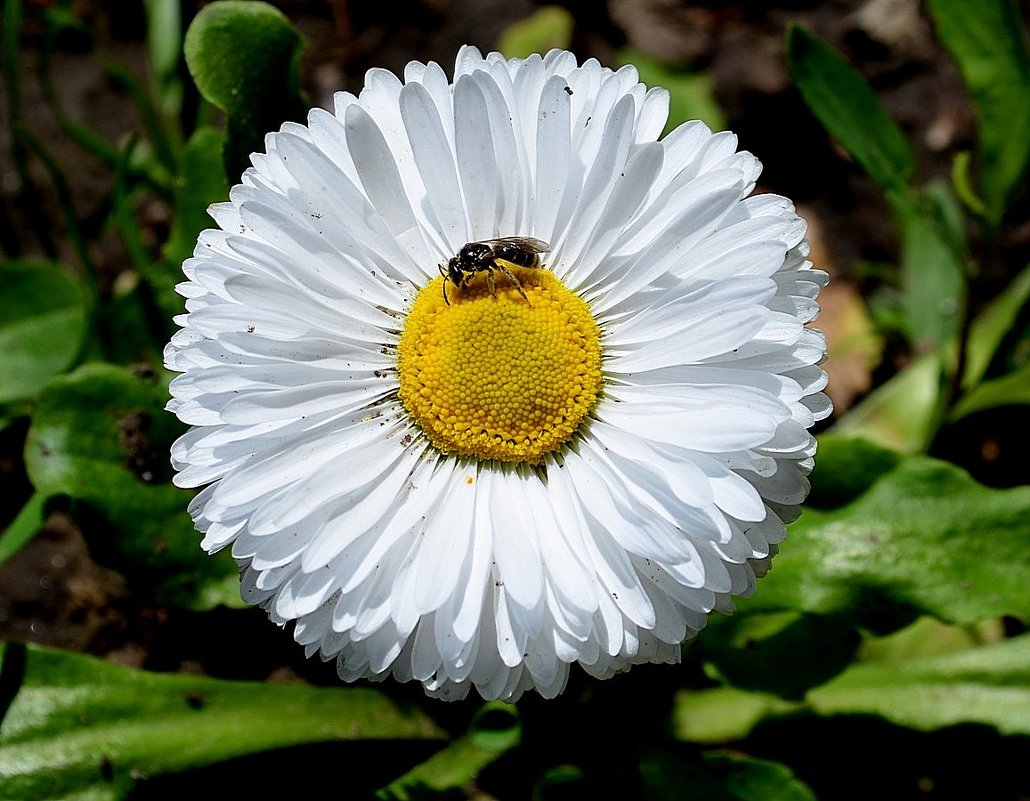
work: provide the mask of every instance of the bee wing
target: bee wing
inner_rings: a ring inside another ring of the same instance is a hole
[[[480,243],[493,246],[500,245],[514,246],[531,252],[540,253],[545,253],[550,251],[550,245],[542,240],[532,237],[513,236],[484,240]]]

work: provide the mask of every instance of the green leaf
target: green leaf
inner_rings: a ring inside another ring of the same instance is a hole
[[[914,351],[918,354],[931,352],[952,341],[957,334],[966,300],[966,283],[962,264],[958,255],[966,250],[961,231],[961,213],[955,200],[945,185],[936,184],[914,192],[905,201],[895,201],[894,206],[901,235],[901,277],[905,331]]]
[[[803,714],[826,716],[846,714],[877,715],[899,725],[926,731],[963,723],[977,723],[992,726],[1004,734],[1030,734],[1030,634],[975,648],[888,664],[856,664],[831,681],[809,692],[804,702],[786,702],[769,695],[725,687],[708,690],[681,691],[676,697],[672,719],[674,737],[694,742],[715,743],[741,739],[762,722]]]
[[[811,492],[807,501],[808,507],[829,508],[839,507],[855,499],[898,464],[903,457],[897,452],[861,438],[851,438],[832,433],[825,433],[819,436],[818,452],[815,469],[811,475]]]
[[[1006,405],[1030,405],[1030,363],[1013,373],[983,383],[962,397],[952,410],[950,420],[953,422],[971,414]]]
[[[307,106],[300,94],[298,68],[304,41],[283,13],[267,3],[248,0],[220,0],[204,7],[197,15],[187,31],[184,47],[187,66],[203,97],[226,113],[228,127],[225,154],[226,174],[233,177],[242,173],[250,153],[263,150],[263,136],[288,120],[304,120]]]
[[[162,347],[167,341],[167,331],[169,321],[163,313],[155,310],[154,292],[137,271],[127,270],[121,274],[112,287],[110,297],[97,311],[99,335],[91,344],[92,350],[86,355],[93,360],[104,360],[122,364],[144,363],[151,364],[160,364]]]
[[[32,495],[19,512],[13,521],[9,524],[0,537],[0,565],[12,556],[38,532],[44,521],[44,510],[46,497],[37,492]]]
[[[724,743],[742,739],[762,722],[789,717],[806,710],[802,702],[784,700],[774,695],[727,687],[720,687],[706,690],[683,690],[676,694],[671,717],[672,734],[676,739],[698,743]]]
[[[713,618],[691,653],[705,661],[706,671],[724,683],[738,687],[773,693],[783,698],[800,698],[810,688],[821,684],[841,671],[852,661],[860,640],[852,628],[833,617],[791,612],[742,614]]]
[[[79,286],[55,263],[17,262],[0,262],[0,281],[4,285],[0,297],[0,403],[34,396],[52,378],[68,368],[79,353],[86,330],[87,311],[85,297]]]
[[[151,67],[157,80],[162,84],[177,76],[181,56],[182,42],[181,5],[177,0],[144,0],[144,8],[147,18],[147,30],[148,53]]]
[[[912,624],[896,632],[882,637],[868,636],[863,641],[857,662],[874,664],[897,664],[919,658],[942,655],[981,646],[989,642],[997,642],[1004,638],[1004,625],[1000,619],[989,620],[974,626],[955,626],[946,624],[930,617],[920,617]]]
[[[181,275],[179,265],[192,255],[199,233],[213,224],[206,211],[210,205],[228,199],[228,187],[221,155],[223,140],[222,134],[212,127],[199,127],[182,149],[178,174],[174,182],[174,200],[176,213],[169,238],[162,254],[170,272],[177,276],[177,281]]]
[[[978,217],[983,217],[987,215],[987,209],[982,200],[973,188],[969,173],[972,160],[972,156],[969,151],[960,151],[955,155],[951,172],[951,185],[957,197],[968,210]]]
[[[707,801],[815,801],[815,796],[785,765],[727,751],[711,751],[690,759],[668,751],[651,749],[640,759],[640,772],[645,798],[649,801],[675,801],[686,798],[703,799]]]
[[[531,798],[535,801],[552,798],[561,799],[566,797],[575,798],[578,791],[582,795],[582,788],[587,785],[587,775],[580,766],[571,764],[561,764],[545,770],[533,785]]]
[[[732,797],[741,801],[816,801],[815,795],[787,766],[773,761],[758,759],[739,753],[727,751],[706,753],[703,758],[707,767],[722,778]]]
[[[105,69],[114,84],[125,91],[133,101],[147,133],[148,144],[153,150],[153,156],[165,171],[174,171],[176,159],[176,146],[172,139],[177,132],[169,130],[168,125],[155,104],[155,100],[133,71],[126,65],[108,57],[103,60]]]
[[[822,715],[849,714],[876,714],[897,724],[920,730],[931,730],[960,723],[980,723],[996,727],[1002,734],[1030,734],[1030,634],[981,647],[894,664],[857,664],[824,686],[811,690],[807,699],[813,710]]]
[[[943,358],[938,352],[921,356],[871,393],[845,415],[832,429],[834,434],[843,437],[864,439],[884,448],[906,454],[915,454],[926,450],[933,434],[935,418],[941,397],[943,374]]]
[[[497,702],[485,705],[474,718],[469,733],[455,741],[378,792],[375,797],[389,801],[406,801],[448,791],[460,791],[476,778],[482,769],[519,744],[521,736],[521,727],[514,707]]]
[[[966,354],[966,367],[962,384],[964,389],[970,389],[978,384],[989,367],[1000,344],[1016,323],[1021,311],[1030,299],[1030,266],[1026,266],[1022,271],[1001,294],[990,303],[976,318],[971,325]]]
[[[378,691],[362,688],[316,688],[304,685],[225,681],[196,676],[160,674],[133,670],[83,656],[32,646],[28,647],[23,683],[0,727],[0,797],[7,799],[123,799],[142,778],[183,771],[238,756],[286,746],[335,740],[387,740],[440,738],[442,732],[416,708],[398,706]],[[383,758],[389,758],[390,744],[383,743]],[[7,646],[5,660],[11,656],[12,646]]]
[[[204,554],[185,508],[193,494],[167,483],[170,471],[168,452],[171,443],[182,431],[180,423],[162,409],[167,396],[166,380],[105,364],[90,364],[52,382],[42,394],[27,437],[25,454],[27,471],[36,491],[46,496],[65,495],[86,503],[103,516],[104,523],[84,526],[93,557],[114,566],[160,600],[204,608],[218,602],[239,605],[236,567],[227,553],[212,558]]]
[[[571,13],[563,6],[547,5],[539,8],[529,16],[509,26],[498,39],[497,50],[509,58],[527,58],[534,53],[545,54],[552,49],[567,49],[571,43],[574,20]]]
[[[183,83],[179,70],[183,42],[181,1],[177,0],[143,0],[147,19],[147,47],[153,79],[158,97],[158,104],[167,123],[172,124],[181,110],[183,94]]]
[[[889,617],[907,609],[929,614],[946,621],[967,624],[1006,615],[1030,620],[1030,592],[1024,571],[1030,552],[1030,486],[997,491],[978,484],[964,472],[945,462],[917,457],[906,460],[855,501],[831,513],[808,508],[791,529],[771,572],[753,598],[740,600],[741,610],[797,610],[822,614],[852,615],[858,622],[872,627],[887,613]]]
[[[640,81],[651,87],[662,87],[668,90],[670,98],[669,119],[665,128],[665,134],[683,123],[692,120],[701,120],[714,131],[724,130],[726,126],[725,116],[715,99],[713,83],[709,75],[702,73],[689,72],[663,63],[630,48],[624,48],[617,53],[617,61],[620,65],[631,64],[637,68]]]
[[[1020,183],[1030,162],[1030,60],[1025,29],[1015,0],[979,0],[973,4],[966,0],[929,0],[928,6],[936,24],[939,36],[959,68],[976,104],[979,121],[979,147],[980,189],[990,219],[995,225],[1001,220],[1009,200]]]
[[[916,166],[913,154],[902,133],[880,104],[874,92],[855,68],[850,65],[840,53],[814,34],[793,24],[787,34],[787,55],[790,72],[807,105],[834,139],[850,154],[886,193],[896,195],[903,194],[915,174]]]

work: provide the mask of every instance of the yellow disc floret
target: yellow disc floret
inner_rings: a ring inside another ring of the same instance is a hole
[[[600,333],[586,303],[571,292],[547,269],[514,269],[526,297],[503,276],[498,276],[493,296],[482,274],[463,290],[451,284],[447,287],[449,304],[444,300],[442,276],[421,290],[407,318],[398,348],[399,394],[402,404],[430,441],[440,452],[482,459],[535,463],[568,441],[595,404],[602,383]]]

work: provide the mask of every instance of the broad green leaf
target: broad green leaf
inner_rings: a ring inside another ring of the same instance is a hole
[[[37,491],[29,499],[18,513],[14,520],[5,528],[0,536],[0,565],[12,556],[38,532],[44,521],[44,510],[46,497]]]
[[[567,49],[571,43],[574,20],[572,14],[564,7],[553,5],[547,5],[539,8],[529,16],[509,26],[501,35],[497,44],[497,50],[509,58],[527,58],[534,53],[545,54],[552,49]]]
[[[855,499],[898,464],[903,457],[898,452],[882,447],[864,439],[847,437],[828,432],[819,436],[816,465],[811,476],[811,492],[807,501],[807,507],[832,508],[841,506]]]
[[[920,354],[931,352],[951,342],[957,334],[966,298],[966,284],[963,267],[957,254],[966,251],[961,232],[961,215],[957,203],[945,186],[938,184],[912,193],[908,200],[894,202],[902,243],[900,265],[905,331],[915,353]]]
[[[884,616],[912,609],[954,623],[967,624],[1006,615],[1030,620],[1030,592],[1025,573],[1030,554],[1030,486],[997,491],[978,484],[962,471],[946,462],[916,457],[903,462],[852,503],[829,513],[809,508],[791,528],[771,571],[754,597],[739,601],[741,610],[798,610],[822,614],[852,615],[860,623],[871,626]]]
[[[144,778],[174,773],[244,755],[292,745],[335,740],[375,740],[436,739],[443,735],[419,709],[399,706],[378,691],[365,688],[316,688],[305,685],[226,681],[197,676],[152,673],[130,669],[80,655],[31,646],[27,650],[22,685],[0,727],[0,797],[14,800],[87,798],[108,801],[125,798]],[[3,659],[17,658],[19,647],[8,645]],[[389,758],[391,744],[383,742],[383,758]]]
[[[896,632],[882,637],[868,636],[864,638],[857,661],[870,664],[898,664],[915,659],[946,654],[981,646],[987,643],[1001,641],[1004,637],[1004,625],[1000,619],[989,620],[974,626],[959,626],[949,625],[930,617],[921,617],[910,625]]]
[[[774,695],[727,687],[718,687],[704,690],[683,690],[676,694],[671,717],[672,734],[677,739],[689,742],[704,743],[722,743],[743,739],[758,725],[767,720],[781,719],[804,711],[806,706],[801,702],[784,700]]]
[[[0,280],[3,284],[3,291],[0,295],[0,403],[31,397],[41,390],[48,381],[68,368],[79,353],[85,333],[87,314],[85,298],[79,286],[56,264],[28,262],[0,262]]]
[[[707,672],[724,684],[771,693],[786,698],[800,698],[812,687],[822,684],[845,668],[853,659],[860,639],[851,626],[833,617],[791,612],[744,614],[713,618],[692,649],[692,655],[704,661]]]
[[[171,232],[162,255],[170,271],[175,277],[174,283],[181,279],[180,264],[192,255],[199,233],[213,224],[207,210],[210,205],[228,199],[228,187],[221,155],[223,140],[222,134],[212,127],[202,127],[197,129],[184,146],[181,154],[179,172],[174,182],[174,200],[176,212]]]
[[[990,220],[997,225],[1005,211],[1009,200],[1025,174],[1030,158],[1030,53],[1027,46],[1026,31],[1015,0],[929,0],[928,6],[936,24],[938,34],[959,68],[976,104],[979,121],[979,151],[980,189]]]
[[[886,664],[856,664],[826,684],[809,691],[804,702],[785,702],[773,696],[725,687],[708,690],[681,690],[676,697],[672,718],[674,737],[694,742],[715,743],[741,739],[760,723],[801,714],[828,716],[847,714],[880,716],[896,724],[919,730],[932,730],[962,723],[977,723],[992,726],[1004,734],[1030,734],[1030,634],[1016,638],[945,654]]]
[[[1003,734],[1030,734],[1030,635],[1023,636],[976,648],[894,664],[857,664],[830,682],[809,692],[807,699],[813,710],[822,715],[847,714],[876,714],[897,724],[920,730],[931,730],[960,723],[979,723],[994,726]]]
[[[1030,405],[1030,363],[1014,373],[984,382],[968,393],[956,404],[951,413],[951,422],[971,414],[1006,405]]]
[[[482,769],[519,744],[521,729],[514,707],[498,703],[486,704],[476,715],[468,734],[450,743],[443,749],[378,792],[375,797],[389,801],[410,801],[430,794],[462,790],[473,781]]]
[[[874,92],[856,69],[849,64],[841,54],[811,32],[795,25],[789,28],[787,38],[788,62],[791,74],[807,105],[834,139],[854,158],[882,189],[890,195],[902,195],[915,174],[916,166],[913,154],[902,133],[880,104]]]
[[[242,173],[250,153],[263,150],[263,138],[266,133],[278,129],[285,120],[304,120],[306,107],[299,90],[298,65],[303,46],[302,38],[284,15],[270,4],[253,0],[220,0],[205,6],[197,15],[186,33],[184,49],[188,69],[204,98],[225,112],[227,117],[227,134],[225,156],[226,174],[233,178]]]
[[[1030,300],[1030,266],[1026,266],[1022,271],[1001,294],[990,303],[972,322],[967,347],[965,371],[962,384],[964,389],[970,389],[978,384],[987,370],[998,348],[1005,336],[1009,333],[1019,316],[1021,311]]]
[[[298,59],[302,45],[300,36],[284,14],[269,3],[252,0],[218,0],[203,8],[190,25],[186,35],[185,54],[190,71],[204,97],[231,116],[243,117],[260,113],[255,107],[259,104],[267,87],[262,79],[270,79],[296,89]]]
[[[816,801],[815,795],[787,766],[777,762],[755,758],[736,752],[708,752],[702,757],[707,768],[722,778],[732,798],[742,801]]]
[[[692,120],[701,120],[714,131],[724,130],[726,126],[725,117],[714,96],[713,84],[710,76],[704,73],[689,72],[663,63],[627,47],[617,53],[617,62],[621,65],[631,64],[637,68],[640,81],[650,87],[661,87],[669,91],[669,118],[665,128],[666,133],[683,123]]]
[[[803,699],[808,691],[826,682],[843,671],[855,660],[860,637],[851,624],[837,617],[791,613],[746,613],[712,618],[702,636],[691,646],[691,657],[704,661],[706,673],[724,685],[786,699]],[[865,662],[893,663],[923,656],[942,654],[977,646],[1000,638],[1001,630],[998,620],[988,621],[975,627],[949,626],[927,616],[894,634],[884,637],[867,637],[861,644],[858,659]],[[765,714],[763,705],[755,704],[744,707],[744,713]],[[753,718],[746,714],[734,720],[734,725],[753,725]]]
[[[84,529],[93,555],[136,580],[140,589],[152,590],[160,600],[203,607],[218,601],[239,605],[238,590],[233,581],[238,572],[228,553],[210,557],[204,554],[185,508],[193,494],[169,484],[168,450],[173,439],[182,432],[180,423],[162,409],[168,393],[165,379],[139,374],[112,365],[90,364],[52,382],[42,394],[27,437],[25,457],[28,474],[37,491],[46,496],[65,495],[87,504],[101,514],[107,524],[88,526]]]
[[[934,424],[940,400],[943,377],[942,357],[938,352],[921,356],[871,393],[845,415],[832,429],[835,435],[852,438],[861,438],[887,449],[907,454],[919,453],[927,449],[934,430]]]
[[[685,798],[703,799],[707,801],[815,801],[815,796],[785,765],[728,751],[712,751],[690,758],[668,751],[651,749],[644,754],[639,762],[644,798],[648,801],[678,801]]]

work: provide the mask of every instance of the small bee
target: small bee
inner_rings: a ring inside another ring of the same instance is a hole
[[[445,264],[439,264],[440,273],[444,276],[443,293],[445,302],[449,305],[446,289],[447,280],[462,289],[469,285],[477,273],[486,271],[488,286],[492,296],[495,291],[494,270],[500,270],[523,297],[527,297],[517,277],[505,263],[526,268],[542,268],[539,254],[550,251],[549,244],[533,237],[505,237],[495,239],[466,243],[457,254]]]

